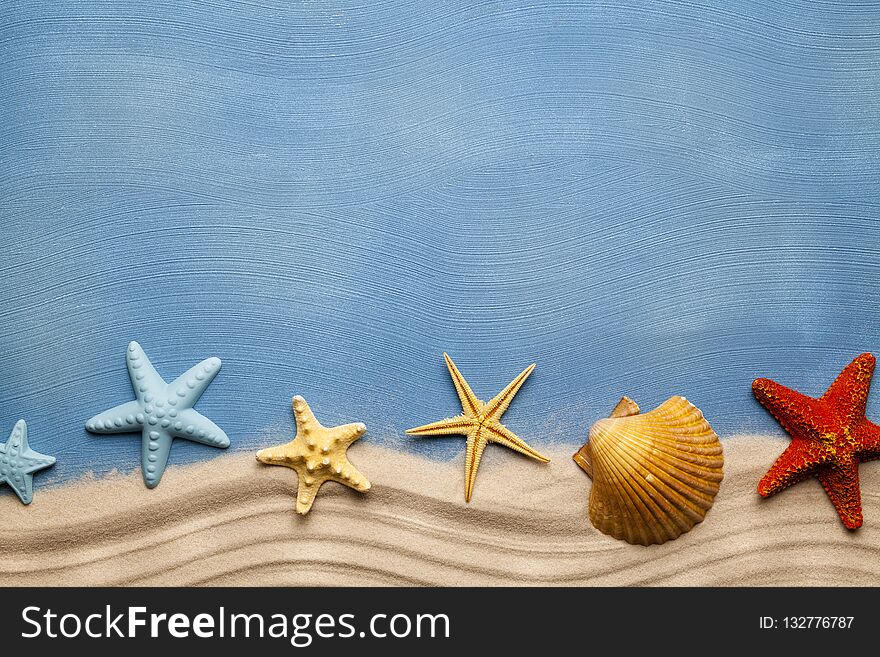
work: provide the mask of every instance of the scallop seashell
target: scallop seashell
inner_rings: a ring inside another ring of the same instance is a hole
[[[723,458],[721,442],[700,411],[684,397],[674,396],[650,412],[641,414],[635,402],[624,397],[607,419],[597,421],[590,429],[588,442],[572,457],[593,480],[589,504],[589,516],[593,525],[602,532],[630,543],[643,545],[660,544],[676,538],[701,522],[712,505],[723,477]]]

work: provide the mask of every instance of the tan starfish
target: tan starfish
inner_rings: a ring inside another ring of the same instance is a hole
[[[292,402],[297,428],[296,438],[289,443],[260,450],[256,455],[257,460],[265,464],[286,466],[296,470],[298,477],[296,512],[304,515],[308,513],[322,484],[329,480],[343,484],[361,492],[367,492],[371,487],[370,482],[349,462],[346,452],[349,446],[366,432],[364,423],[354,423],[328,428],[320,425],[303,396],[294,396]]]
[[[470,501],[477,472],[483,451],[488,443],[492,442],[500,444],[544,463],[550,460],[533,449],[500,422],[501,417],[509,406],[513,398],[535,367],[532,363],[497,395],[487,403],[477,398],[449,356],[444,352],[445,360],[463,408],[463,414],[458,416],[407,430],[406,433],[412,435],[435,436],[458,434],[465,435],[467,439],[465,462],[465,495],[466,503]]]

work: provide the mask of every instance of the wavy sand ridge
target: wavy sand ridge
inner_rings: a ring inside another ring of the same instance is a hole
[[[741,437],[725,441],[726,477],[714,507],[702,524],[676,541],[649,548],[627,545],[598,533],[587,520],[588,479],[571,461],[569,451],[550,453],[554,461],[544,466],[496,448],[486,452],[471,505],[464,505],[461,459],[443,464],[369,445],[355,445],[351,457],[373,480],[373,490],[365,496],[332,483],[324,486],[311,514],[302,518],[293,513],[296,476],[291,470],[257,465],[251,454],[232,454],[204,463],[168,469],[160,488],[147,491],[138,473],[99,480],[84,480],[51,490],[38,490],[30,509],[9,496],[0,497],[0,583],[16,585],[165,585],[378,584],[501,585],[506,584],[691,585],[783,584],[880,585],[880,463],[861,466],[865,527],[856,532],[845,531],[817,481],[805,482],[767,501],[755,494],[755,484],[785,444],[776,438]]]

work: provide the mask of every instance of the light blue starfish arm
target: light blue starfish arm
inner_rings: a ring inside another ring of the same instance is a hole
[[[14,427],[6,443],[4,453],[4,462],[8,461],[10,466],[3,476],[5,480],[18,496],[24,504],[29,504],[32,500],[33,491],[32,484],[32,477],[15,465],[21,462],[23,453],[28,451],[27,428],[25,420],[19,420]]]
[[[175,422],[168,430],[173,436],[220,448],[225,448],[229,446],[230,440],[223,430],[208,418],[193,409],[186,409],[179,412]]]
[[[24,504],[31,504],[33,497],[33,480],[32,475],[23,473],[7,474],[6,481]]]
[[[55,464],[56,460],[55,457],[46,455],[30,450],[22,459],[25,465],[24,472],[29,474],[48,467]]]
[[[165,430],[152,427],[146,427],[143,434],[142,447],[142,471],[145,484],[149,488],[154,488],[159,484],[167,464],[172,442],[172,436]]]
[[[89,419],[86,423],[86,429],[91,432],[102,434],[124,433],[138,431],[143,421],[143,409],[138,401],[130,401],[103,412]]]
[[[5,448],[5,454],[7,458],[11,460],[19,455],[28,449],[28,441],[27,426],[25,420],[21,419],[15,425],[7,441]]]
[[[157,394],[165,389],[165,382],[157,372],[141,347],[135,340],[129,343],[126,355],[126,363],[136,397],[139,401],[143,401],[145,396],[149,394]]]
[[[175,395],[180,399],[181,408],[192,408],[218,373],[221,366],[221,359],[212,356],[191,368],[172,382],[168,387],[168,395]]]

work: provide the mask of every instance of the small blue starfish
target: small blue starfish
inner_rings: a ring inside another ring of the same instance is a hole
[[[103,434],[128,433],[142,430],[142,471],[146,486],[151,489],[158,485],[164,472],[173,439],[182,438],[214,447],[227,448],[231,442],[222,429],[192,408],[219,371],[221,364],[219,357],[208,358],[192,368],[169,384],[160,377],[138,343],[133,341],[129,344],[126,359],[130,377],[135,391],[136,400],[122,404],[95,416],[85,424],[88,431]]]
[[[27,427],[24,420],[19,420],[14,427],[6,443],[0,443],[0,483],[7,483],[15,492],[24,504],[30,504],[33,498],[33,478],[32,473],[55,464],[56,458],[36,452],[29,447],[27,433]]]

